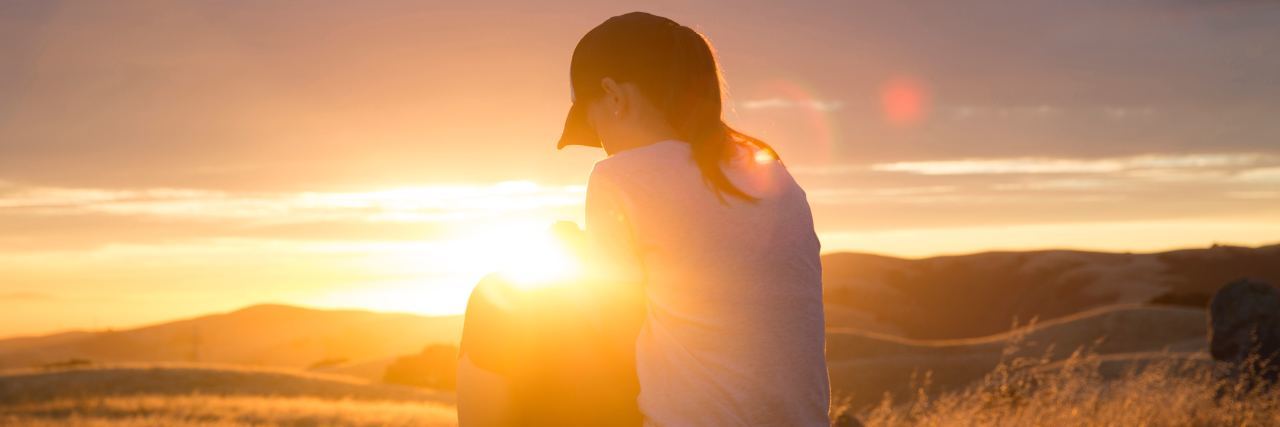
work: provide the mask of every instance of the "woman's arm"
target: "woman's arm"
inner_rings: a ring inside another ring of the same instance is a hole
[[[622,288],[629,291],[644,284],[645,272],[632,221],[633,211],[622,188],[606,167],[598,163],[590,175],[586,195],[586,223],[588,279],[601,286]]]
[[[473,364],[468,356],[463,354],[460,358],[457,370],[457,414],[460,427],[506,426],[513,425],[511,418],[509,386],[506,378],[496,373],[485,370]]]
[[[505,292],[506,284],[496,275],[492,274],[482,279],[473,290],[468,302],[464,320],[456,378],[457,390],[457,412],[459,425],[465,427],[504,426],[513,424],[514,418],[512,387],[509,377],[516,361],[510,356],[520,354],[520,349],[516,348],[517,334],[511,330],[513,320],[510,313],[503,306],[494,303],[494,299]]]

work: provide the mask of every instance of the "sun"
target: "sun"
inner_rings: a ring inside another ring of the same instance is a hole
[[[575,279],[582,274],[581,261],[571,248],[571,244],[550,229],[547,229],[513,237],[507,241],[510,249],[500,262],[497,273],[518,288],[529,289],[561,284]]]
[[[491,222],[480,226],[455,230],[451,236],[441,239],[368,245],[359,248],[364,255],[353,258],[353,267],[364,272],[361,280],[350,286],[340,287],[315,294],[307,303],[321,307],[350,308],[354,307],[384,311],[401,311],[432,315],[450,315],[464,313],[472,289],[489,274],[495,274],[516,290],[528,291],[577,282],[585,273],[585,265],[577,248],[581,245],[582,233],[573,222],[556,222],[552,219]]]

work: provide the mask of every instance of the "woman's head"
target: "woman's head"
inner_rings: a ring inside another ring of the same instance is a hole
[[[637,140],[679,139],[690,143],[694,158],[708,184],[719,194],[725,193],[749,200],[756,199],[733,186],[719,166],[735,154],[734,145],[746,143],[777,156],[765,143],[729,128],[722,120],[722,81],[711,45],[701,34],[669,19],[641,12],[635,12],[611,18],[587,33],[576,46],[570,68],[573,104],[559,145],[584,145],[601,147],[611,154],[634,145]]]

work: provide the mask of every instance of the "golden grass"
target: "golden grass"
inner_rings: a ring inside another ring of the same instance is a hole
[[[21,371],[0,375],[0,426],[28,426],[65,425],[125,427],[154,426],[238,426],[261,425],[308,426],[456,426],[453,395],[341,380],[327,376],[268,369],[238,369],[216,366],[151,364],[103,366],[51,371]],[[1220,426],[1280,426],[1280,391],[1249,390],[1241,384],[1217,379],[1208,360],[1175,353],[1110,355],[1081,350],[1062,361],[1052,356],[1056,353],[1047,349],[1043,356],[1029,357],[1014,344],[1006,348],[996,369],[964,389],[938,392],[929,374],[912,381],[913,396],[897,401],[887,398],[870,407],[839,406],[836,412],[853,412],[868,426]]]
[[[451,405],[436,403],[376,401],[298,397],[221,396],[191,394],[187,395],[144,395],[85,398],[69,398],[4,406],[0,414],[0,425],[29,426],[63,425],[129,427],[150,426],[249,426],[253,425],[316,426],[452,426],[456,425],[455,408]]]
[[[1261,426],[1280,425],[1280,392],[1246,388],[1243,383],[1215,379],[1213,372],[1203,361],[1174,358],[1133,367],[1117,377],[1103,373],[1104,357],[1079,352],[1065,361],[1053,362],[1047,359],[1015,358],[1006,361],[977,383],[961,391],[930,396],[928,374],[917,380],[916,396],[910,402],[896,403],[887,397],[877,406],[862,410],[857,416],[868,426]],[[836,409],[837,413],[856,410],[845,405]]]
[[[26,369],[0,373],[0,426],[33,426],[56,425],[136,427],[141,426],[253,426],[270,425],[297,426],[454,426],[456,419],[453,394],[405,387],[374,384],[339,376],[323,375],[293,370],[201,364],[169,364],[154,363],[79,366],[67,369]]]
[[[0,404],[52,400],[66,398],[88,398],[104,396],[145,394],[158,395],[252,395],[286,397],[310,397],[336,399],[349,398],[365,400],[414,401],[453,403],[453,393],[374,383],[338,375],[320,374],[297,370],[210,364],[157,363],[114,363],[59,369],[23,369],[0,372]]]
[[[1053,362],[1065,361],[1078,349],[1084,348],[1104,359],[1101,368],[1104,374],[1112,378],[1117,368],[1172,358],[1193,359],[1189,363],[1208,365],[1205,311],[1195,309],[1117,305],[1103,307],[1042,323],[1013,324],[1008,332],[985,337],[945,340],[917,340],[839,329],[829,330],[827,337],[827,353],[832,386],[849,400],[848,404],[860,409],[880,402],[887,391],[897,400],[912,399],[917,392],[911,382],[913,373],[930,372],[930,396],[962,390],[981,380],[1003,361],[1016,357],[1048,358]]]

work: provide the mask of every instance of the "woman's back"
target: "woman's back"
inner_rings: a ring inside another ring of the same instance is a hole
[[[740,154],[722,169],[738,188],[759,198],[754,204],[726,194],[721,198],[705,183],[685,141],[668,140],[618,153],[596,164],[588,187],[587,228],[598,261],[617,275],[644,282],[648,306],[645,324],[637,340],[637,367],[641,391],[638,403],[648,422],[658,425],[827,425],[829,390],[824,351],[824,332],[819,247],[805,195],[782,165],[770,156],[739,145]]]

